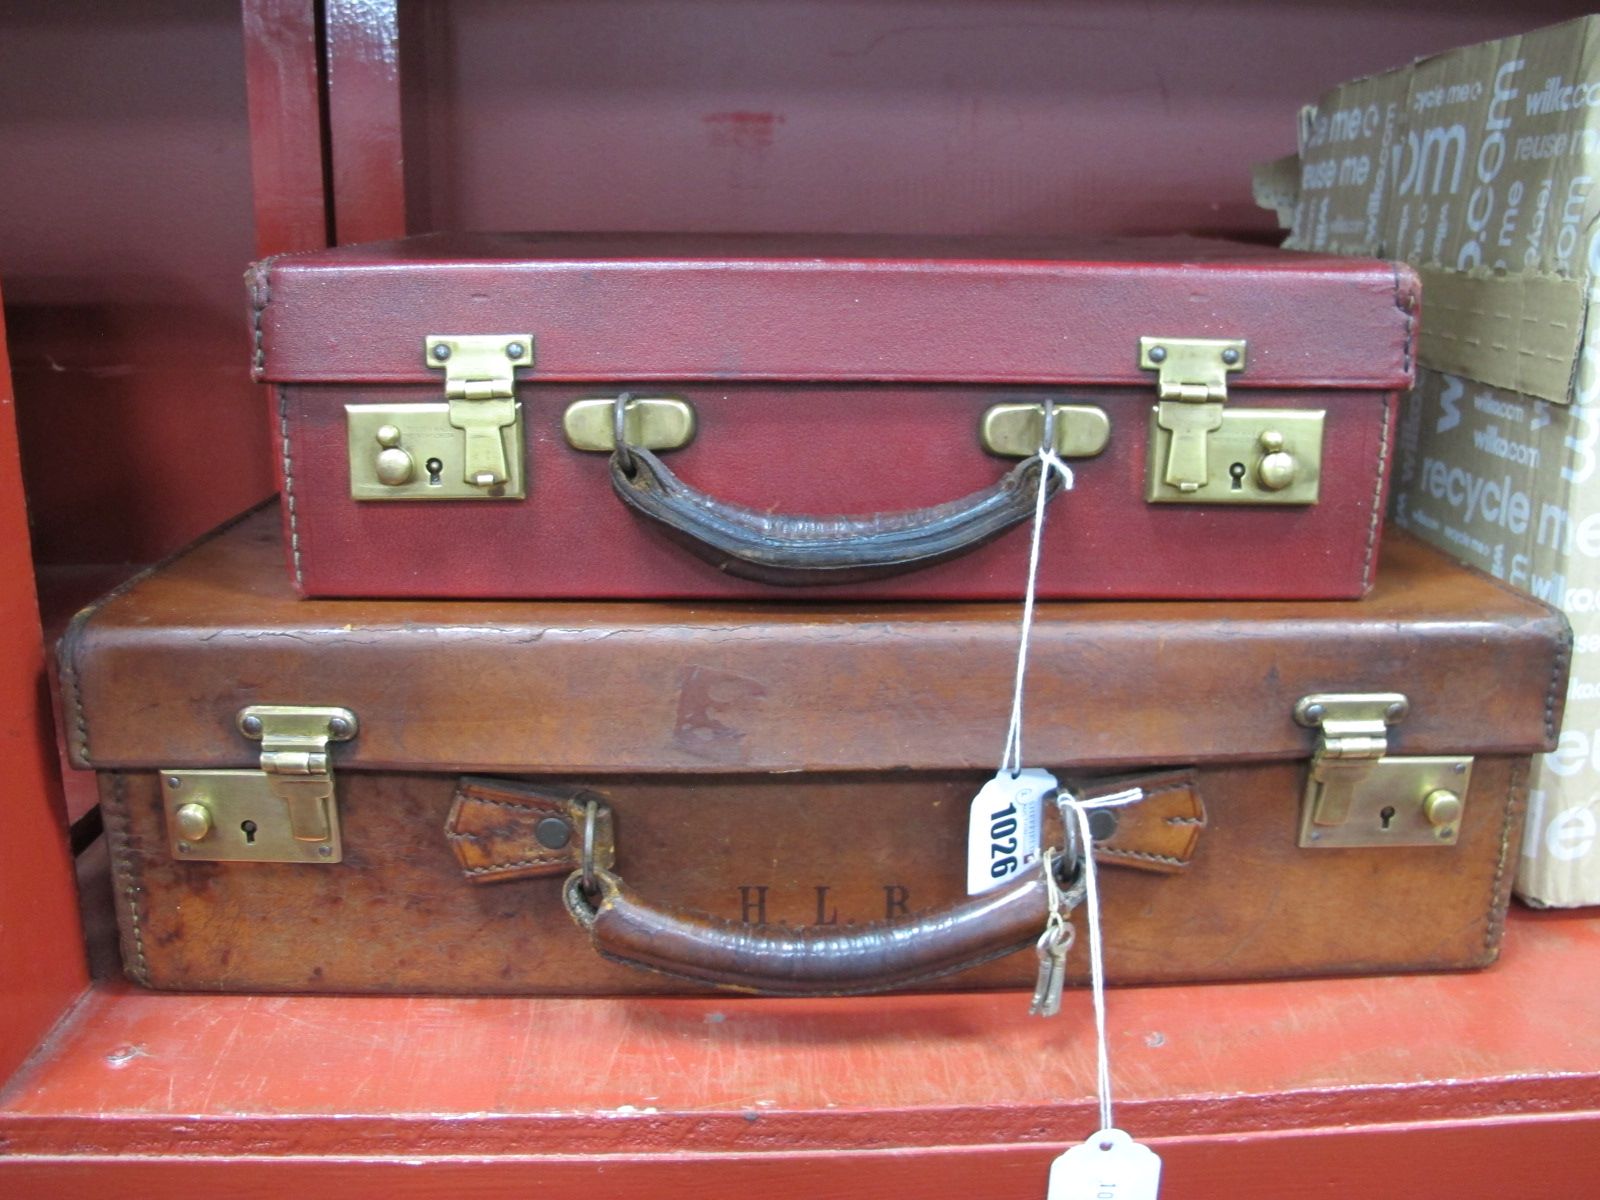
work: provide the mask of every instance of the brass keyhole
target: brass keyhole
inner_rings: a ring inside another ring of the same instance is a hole
[[[441,485],[441,481],[443,465],[442,460],[435,458],[430,458],[425,462],[425,467],[428,473],[428,486],[437,487]]]
[[[1386,831],[1390,830],[1392,822],[1396,814],[1395,808],[1391,806],[1387,806],[1380,810],[1379,815],[1382,829]]]
[[[1234,462],[1229,469],[1229,474],[1231,478],[1231,490],[1236,491],[1242,490],[1242,481],[1247,472],[1247,466],[1241,462]]]
[[[246,844],[254,844],[258,827],[254,821],[250,820],[245,820],[240,827],[245,836]]]

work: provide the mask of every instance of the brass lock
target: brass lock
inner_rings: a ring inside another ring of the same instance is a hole
[[[1300,698],[1292,713],[1297,723],[1318,732],[1301,811],[1299,846],[1318,849],[1447,846],[1457,843],[1473,762],[1472,757],[1390,755],[1388,730],[1403,721],[1411,705],[1403,693],[1318,693]]]
[[[1310,505],[1319,499],[1321,456],[1325,410],[1258,409],[1235,406],[1218,410],[1218,426],[1206,436],[1204,465],[1194,486],[1184,490],[1167,483],[1164,470],[1172,435],[1160,424],[1160,410],[1151,410],[1145,498],[1152,503],[1252,505]]]
[[[521,404],[514,398],[515,370],[533,365],[533,339],[528,335],[432,336],[425,339],[424,359],[429,367],[445,372],[444,403],[346,405],[348,459],[351,497],[360,500],[522,499],[527,493]]]
[[[355,713],[342,707],[252,705],[240,711],[236,723],[243,737],[260,742],[259,770],[163,770],[160,774],[170,850],[175,859],[192,861],[283,862],[328,865],[342,861],[342,843],[330,745],[353,739],[359,731]]]
[[[1148,440],[1146,498],[1151,503],[1258,505],[1307,505],[1318,501],[1324,414],[1321,410],[1251,409],[1229,404],[1228,375],[1245,370],[1247,344],[1240,339],[1141,337],[1139,366],[1157,373],[1158,405],[1151,411]]]

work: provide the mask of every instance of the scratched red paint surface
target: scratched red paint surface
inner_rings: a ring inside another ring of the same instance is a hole
[[[1016,993],[811,1001],[442,999],[169,995],[103,984],[46,1056],[0,1093],[0,1138],[11,1153],[349,1154],[518,1154],[529,1149],[580,1155],[1052,1144],[1089,1133],[1093,1119],[1093,1025],[1085,992],[1069,993],[1064,1016],[1049,1022],[1026,1017],[1026,998]],[[1122,1123],[1146,1137],[1170,1138],[1600,1111],[1600,917],[1518,913],[1501,967],[1469,975],[1118,990],[1110,996],[1113,1066]]]

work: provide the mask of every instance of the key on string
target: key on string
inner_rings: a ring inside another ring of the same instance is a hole
[[[1075,939],[1075,929],[1058,914],[1053,912],[1037,944],[1040,965],[1037,981],[1030,1008],[1030,1015],[1049,1017],[1057,1015],[1060,1010],[1066,976],[1066,957]]]

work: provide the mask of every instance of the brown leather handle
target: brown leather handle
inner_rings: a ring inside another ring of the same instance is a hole
[[[1033,515],[1041,462],[1037,456],[1025,459],[990,488],[953,501],[920,509],[858,516],[807,516],[776,514],[721,501],[684,483],[653,452],[619,441],[610,461],[614,492],[632,510],[660,526],[667,535],[728,574],[772,584],[798,586],[846,583],[898,574],[951,559],[984,544]],[[1054,471],[1047,484],[1051,497],[1060,489]]]
[[[657,907],[642,900],[612,870],[595,869],[593,896],[585,892],[582,870],[568,878],[563,894],[570,914],[589,934],[597,951],[606,959],[721,988],[778,995],[849,995],[909,986],[970,968],[1035,944],[1044,929],[1049,901],[1043,865],[1036,865],[1005,886],[931,913],[852,927],[756,928],[725,919]]]

